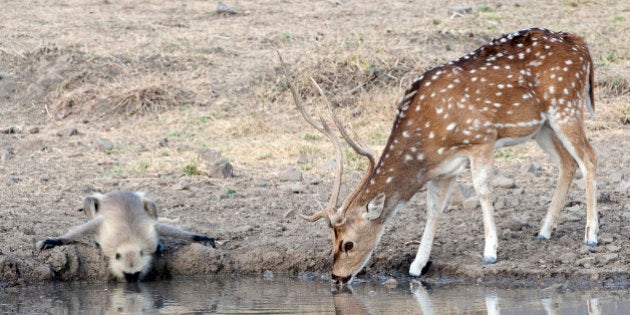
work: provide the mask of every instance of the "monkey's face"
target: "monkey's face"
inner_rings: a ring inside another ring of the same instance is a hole
[[[129,282],[136,282],[142,279],[150,269],[155,248],[150,249],[131,243],[122,243],[109,258],[109,263],[112,274],[119,280]]]

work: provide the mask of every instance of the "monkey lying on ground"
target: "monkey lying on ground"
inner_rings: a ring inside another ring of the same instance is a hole
[[[194,234],[177,227],[159,222],[156,205],[141,192],[114,191],[104,195],[99,193],[86,197],[83,211],[88,215],[89,221],[81,225],[72,228],[64,235],[59,238],[46,239],[37,243],[37,247],[42,250],[73,243],[86,234],[94,234],[96,247],[101,249],[102,254],[107,257],[111,274],[120,281],[135,282],[141,280],[150,271],[154,253],[160,252],[159,236],[166,236],[198,242],[215,247],[215,238]]]

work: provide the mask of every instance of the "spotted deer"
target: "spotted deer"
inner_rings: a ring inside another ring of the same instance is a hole
[[[585,182],[587,215],[584,241],[589,247],[597,244],[598,222],[595,179],[597,158],[584,132],[584,109],[594,113],[593,92],[593,63],[586,44],[580,36],[536,28],[506,34],[455,60],[428,70],[411,84],[398,104],[398,112],[390,135],[377,165],[371,154],[349,136],[320,89],[337,129],[354,150],[369,161],[368,171],[338,209],[337,204],[342,171],[341,145],[322,116],[318,121],[309,116],[285,70],[285,75],[297,107],[309,123],[332,140],[336,148],[338,165],[331,199],[325,209],[310,216],[301,215],[307,222],[324,218],[333,231],[334,260],[332,277],[337,284],[347,283],[363,268],[380,239],[387,222],[426,184],[427,188],[427,219],[417,254],[409,269],[410,275],[419,276],[427,264],[439,218],[445,207],[457,175],[470,165],[473,185],[481,204],[485,241],[482,264],[490,264],[496,262],[498,245],[491,191],[495,149],[522,143],[533,138],[559,165],[559,175],[549,208],[538,234],[540,241],[549,239],[565,200],[576,169],[580,168]]]

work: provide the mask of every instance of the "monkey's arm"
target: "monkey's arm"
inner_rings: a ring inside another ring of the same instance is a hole
[[[89,233],[93,233],[99,228],[103,221],[103,218],[95,218],[81,225],[72,228],[65,234],[59,238],[46,239],[37,243],[37,247],[41,250],[53,248],[57,246],[67,245],[72,243],[76,241],[85,234]]]
[[[156,223],[155,226],[156,230],[160,236],[166,236],[176,238],[185,239],[190,241],[202,243],[205,245],[209,245],[216,249],[215,239],[214,238],[196,234],[192,233],[171,225],[160,223]]]

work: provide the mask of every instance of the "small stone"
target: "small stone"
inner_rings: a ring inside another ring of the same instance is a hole
[[[271,279],[275,278],[275,274],[271,271],[270,270],[266,270],[263,274],[263,278],[266,279]]]
[[[38,127],[33,127],[29,129],[29,133],[32,134],[36,134],[40,133],[40,128]]]
[[[44,182],[48,182],[50,179],[50,175],[46,174],[43,174],[40,176],[40,180]]]
[[[516,188],[516,184],[514,179],[499,175],[500,176],[496,176],[493,180],[493,185],[494,187],[505,188],[510,188],[508,189]]]
[[[308,155],[304,154],[301,154],[298,159],[297,162],[297,164],[302,165],[307,164],[311,162],[311,160]]]
[[[298,183],[289,183],[291,184],[287,184],[279,185],[278,188],[279,190],[292,193],[300,193],[304,192],[304,187],[302,184]]]
[[[614,245],[607,245],[606,248],[607,251],[612,253],[616,253],[620,251],[622,249],[618,246]]]
[[[0,128],[0,133],[5,134],[18,134],[22,132],[22,128],[19,126],[12,126],[1,129]]]
[[[198,153],[199,159],[201,162],[199,168],[200,172],[205,175],[209,177],[216,178],[228,178],[233,176],[233,168],[229,161],[221,156],[221,154],[219,151],[209,150],[202,150]]]
[[[312,177],[314,178],[310,178],[307,182],[309,183],[307,184],[314,185],[318,185],[322,183],[323,182],[322,178],[318,177]]]
[[[173,186],[173,189],[176,190],[186,190],[190,189],[190,183],[188,179],[182,178],[177,184]]]
[[[528,164],[526,164],[521,168],[521,172],[524,173],[526,173],[525,172],[538,174],[542,172],[542,166],[539,164],[532,162]]]
[[[503,239],[508,240],[513,238],[514,237],[514,233],[509,229],[504,229],[502,232]]]
[[[382,284],[385,286],[389,288],[396,288],[398,284],[398,282],[395,278],[391,278],[387,280]]]
[[[278,178],[282,181],[291,181],[295,182],[302,181],[303,177],[302,173],[298,170],[294,169],[290,169],[280,173]]]
[[[450,6],[452,7],[448,7],[448,11],[452,13],[455,13],[461,15],[468,14],[472,14],[473,10],[473,8],[469,6]]]
[[[114,146],[112,142],[110,140],[106,139],[100,139],[98,143],[98,146],[101,150],[105,152],[109,152],[113,150]]]
[[[79,133],[77,129],[73,127],[67,127],[62,129],[57,132],[57,135],[61,137],[68,137],[78,135]]]
[[[168,144],[168,139],[166,138],[164,138],[162,139],[158,142],[158,145],[161,147],[166,147]]]

